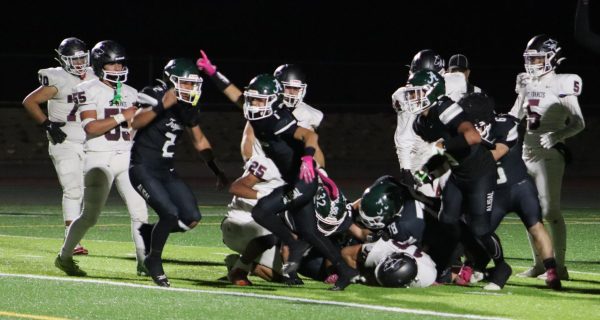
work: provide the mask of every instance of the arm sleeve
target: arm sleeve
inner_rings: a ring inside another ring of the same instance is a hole
[[[581,45],[586,47],[592,51],[600,54],[600,35],[596,34],[591,31],[589,17],[589,5],[588,0],[578,0],[578,3],[575,18],[574,37]]]

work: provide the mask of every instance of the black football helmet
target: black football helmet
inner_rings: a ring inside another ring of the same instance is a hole
[[[408,287],[416,278],[418,271],[417,263],[415,258],[407,253],[403,252],[395,252],[380,261],[375,268],[375,278],[380,285],[386,287]]]
[[[164,82],[169,84],[170,87],[174,87],[178,100],[185,102],[190,103],[194,106],[197,104],[201,94],[201,88],[203,80],[197,67],[190,59],[183,58],[171,59],[164,68]]]
[[[445,62],[443,58],[438,54],[434,51],[430,49],[425,49],[418,52],[413,58],[410,65],[410,74],[413,74],[424,69],[431,70],[443,75],[445,71]]]
[[[464,96],[457,102],[470,117],[475,127],[483,138],[487,137],[490,131],[495,115],[495,104],[494,99],[482,92],[473,92]]]
[[[284,98],[283,103],[290,108],[294,108],[298,103],[302,102],[307,90],[306,76],[299,67],[291,64],[285,64],[280,66],[275,70],[273,75],[277,78],[283,86],[284,90],[283,96]],[[295,89],[293,93],[285,93],[286,88]]]
[[[126,56],[125,49],[119,44],[111,40],[106,40],[97,43],[92,49],[91,54],[93,71],[101,80],[105,80],[114,83],[127,81],[128,69],[126,66]],[[123,65],[123,69],[119,71],[109,71],[104,69],[104,65],[113,63],[118,63]]]
[[[86,44],[81,40],[74,37],[63,39],[57,50],[55,49],[57,55],[56,59],[64,70],[76,76],[83,76],[86,72],[90,64],[90,58],[89,51]]]
[[[402,207],[405,194],[405,187],[400,185],[394,181],[393,177],[389,176],[384,176],[379,178],[369,187],[365,190],[361,198],[359,213],[356,220],[366,227],[372,230],[378,230],[383,228],[390,223],[393,219],[400,211]]]
[[[550,36],[543,34],[534,37],[529,41],[523,55],[525,62],[525,70],[529,75],[537,77],[541,76],[553,70],[565,59],[562,55],[561,48],[557,40],[553,39]]]
[[[247,120],[257,120],[269,117],[273,114],[273,107],[276,102],[279,101],[283,90],[280,82],[273,76],[269,74],[261,74],[252,79],[244,92],[245,101],[243,107],[244,115]]]

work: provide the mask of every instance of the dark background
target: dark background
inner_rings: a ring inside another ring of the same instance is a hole
[[[516,75],[524,70],[522,54],[529,39],[540,33],[550,34],[559,41],[567,58],[559,71],[579,74],[583,80],[581,103],[587,126],[582,133],[567,141],[574,154],[574,163],[566,168],[564,196],[592,199],[586,195],[599,189],[600,167],[596,164],[600,154],[597,139],[600,135],[600,101],[595,91],[600,88],[598,56],[576,43],[573,34],[576,0],[548,1],[544,0],[502,1],[312,1],[221,1],[170,1],[122,2],[110,1],[11,3],[12,9],[5,8],[0,15],[0,57],[3,61],[0,106],[0,183],[12,188],[17,183],[49,185],[59,188],[47,151],[47,141],[42,130],[27,116],[20,103],[25,96],[37,87],[37,69],[59,65],[53,59],[55,50],[63,38],[74,36],[84,40],[91,49],[98,41],[110,39],[120,43],[128,50],[130,74],[129,84],[139,89],[161,75],[162,68],[169,59],[177,57],[199,58],[199,49],[204,49],[219,69],[241,88],[256,74],[272,72],[281,63],[296,63],[306,71],[309,83],[306,101],[325,112],[325,119],[319,130],[320,144],[326,155],[328,172],[346,190],[354,188],[354,194],[359,195],[363,188],[382,174],[397,174],[398,166],[393,140],[396,118],[391,106],[391,94],[406,81],[409,63],[415,53],[424,48],[434,49],[447,59],[456,52],[467,55],[472,66],[471,81],[495,96],[499,109],[511,107],[516,96],[514,89]],[[202,127],[212,143],[220,163],[231,178],[237,177],[242,167],[239,146],[244,120],[239,112],[210,81],[205,81],[200,107],[205,110]],[[199,160],[190,143],[183,142],[177,154],[179,172],[196,186],[200,183],[208,190],[215,183],[212,174]],[[600,0],[591,0],[592,28],[600,34]],[[570,204],[585,202],[575,198]],[[219,193],[227,201],[227,193]]]
[[[576,0],[550,1],[355,1],[219,1],[178,1],[114,2],[107,1],[24,3],[16,3],[17,9],[3,12],[0,22],[5,76],[1,101],[19,101],[36,86],[36,70],[54,65],[53,51],[64,37],[75,36],[85,41],[90,48],[98,41],[112,39],[124,45],[130,57],[130,84],[139,89],[157,76],[168,59],[176,57],[197,58],[202,47],[220,70],[241,88],[257,73],[271,72],[281,63],[297,63],[305,69],[309,77],[307,101],[322,108],[349,107],[368,113],[367,108],[388,107],[394,90],[406,81],[407,65],[415,53],[423,48],[432,48],[447,58],[458,51],[468,56],[472,66],[472,82],[491,92],[502,108],[514,102],[514,76],[523,70],[522,53],[528,40],[536,34],[547,33],[557,38],[568,58],[560,71],[580,74],[584,80],[582,102],[585,111],[596,112],[586,105],[598,101],[592,91],[600,86],[596,75],[600,69],[598,58],[577,44],[572,37]],[[204,84],[203,100],[206,105],[228,102],[211,83]],[[592,25],[600,6],[592,3]]]

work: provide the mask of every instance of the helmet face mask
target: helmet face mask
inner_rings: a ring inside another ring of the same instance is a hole
[[[68,38],[63,40],[56,51],[57,55],[56,60],[60,63],[62,68],[69,73],[78,76],[83,76],[87,71],[87,69],[90,65],[90,54],[84,42],[76,38]]]
[[[106,40],[97,43],[91,51],[92,65],[94,72],[101,80],[112,83],[122,83],[127,81],[128,73],[128,69],[126,65],[126,56],[124,48],[117,43],[111,40]]]
[[[273,76],[284,86],[283,97],[283,101],[284,105],[290,108],[294,108],[303,101],[307,88],[306,77],[303,71],[295,65],[291,64],[285,64],[280,66],[275,70]]]
[[[289,81],[281,81],[284,88],[283,101],[286,106],[290,108],[295,108],[299,103],[303,101],[306,91],[307,84],[303,83],[298,80],[293,80]]]
[[[197,103],[201,95],[201,89],[203,82],[203,80],[198,70],[191,60],[182,58],[178,58],[169,61],[164,69],[164,74],[170,84],[175,88],[175,92],[178,100],[188,103],[191,103],[194,107]]]
[[[523,55],[524,59],[524,66],[527,73],[532,76],[537,77],[543,76],[553,70],[565,59],[562,55],[561,48],[558,42],[546,35],[541,34],[534,37],[529,41]]]
[[[428,69],[424,69],[413,74],[409,77],[407,85],[401,89],[399,99],[402,110],[415,114],[419,114],[433,106],[436,101],[445,94],[445,83],[443,78],[437,73]]]
[[[125,65],[118,63],[108,63],[103,66],[101,79],[113,83],[119,83],[117,82],[123,83],[127,81],[128,77],[128,69]],[[116,65],[120,65],[122,67],[116,67]],[[107,70],[107,65],[109,67]]]
[[[245,100],[243,108],[245,118],[248,120],[257,120],[269,117],[273,114],[273,105],[280,100],[282,89],[280,82],[272,76],[267,74],[262,74],[252,79],[250,83],[244,92],[244,96]]]

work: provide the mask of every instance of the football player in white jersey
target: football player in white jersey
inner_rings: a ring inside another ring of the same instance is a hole
[[[426,142],[413,131],[413,123],[417,116],[413,113],[407,112],[401,108],[401,99],[404,94],[405,87],[401,87],[392,94],[392,105],[397,114],[397,127],[395,133],[394,138],[400,169],[407,169],[414,173],[422,168],[432,155],[433,145]],[[433,70],[441,74],[445,74],[445,63],[442,57],[434,51],[430,49],[425,49],[418,52],[413,58],[410,65],[409,75],[424,69]],[[438,194],[436,192],[438,180],[431,184],[423,184],[417,189],[428,196],[434,197]]]
[[[137,98],[137,90],[125,84],[128,73],[125,52],[122,46],[111,40],[96,43],[90,54],[94,73],[100,78],[84,82],[74,88],[74,93],[79,99],[78,104],[82,119],[81,124],[87,136],[85,147],[86,151],[86,159],[84,167],[84,184],[83,209],[81,215],[73,221],[65,241],[55,261],[55,266],[72,276],[86,276],[85,272],[79,268],[72,258],[72,250],[85,234],[97,221],[114,181],[122,198],[126,203],[131,219],[131,231],[136,249],[137,267],[138,275],[147,274],[143,264],[145,252],[144,242],[138,230],[142,223],[146,223],[148,218],[146,202],[135,190],[130,182],[128,171],[132,138],[130,123],[137,109],[133,106]]]
[[[323,113],[319,110],[305,103],[304,100],[307,90],[306,76],[297,65],[285,64],[276,68],[273,75],[281,82],[284,88],[284,105],[293,110],[292,113],[297,120],[299,126],[314,131],[318,128],[323,118]],[[228,98],[239,107],[243,108],[244,98],[242,92],[221,73],[217,71],[217,67],[209,60],[205,53],[201,50],[202,57],[198,59],[197,64],[198,68],[205,73]],[[252,128],[247,121],[242,137],[241,148],[242,157],[246,162],[254,153],[264,154],[260,142],[256,139]],[[316,151],[315,159],[321,167],[325,167],[325,159],[320,149]]]
[[[560,208],[561,185],[568,153],[564,144],[564,140],[575,135],[585,128],[585,124],[577,98],[582,92],[582,79],[577,74],[556,74],[555,69],[564,59],[559,43],[547,35],[537,35],[528,42],[524,55],[526,73],[518,74],[516,89],[518,96],[510,113],[520,119],[527,116],[527,127],[524,139],[523,154],[529,173],[534,179],[538,190],[543,216],[550,228],[556,259],[558,276],[562,280],[568,280],[569,276],[565,264],[566,240],[566,227]],[[527,277],[541,276],[545,271],[540,256],[535,251],[533,243],[530,238],[535,265],[519,275]]]
[[[230,191],[234,196],[228,207],[228,212],[221,224],[224,245],[234,251],[240,253],[239,259],[232,263],[232,267],[228,274],[228,279],[234,284],[242,286],[251,284],[247,277],[248,272],[252,271],[260,275],[265,268],[274,270],[281,275],[282,262],[278,246],[275,246],[276,239],[271,232],[253,220],[250,212],[259,199],[268,194],[274,189],[284,184],[279,171],[272,160],[263,155],[255,154],[245,163],[245,170],[242,176],[232,183]],[[247,257],[254,256],[259,252],[263,252],[255,259]],[[257,263],[253,268],[253,262]]]
[[[83,81],[96,78],[89,66],[89,51],[83,41],[74,37],[63,39],[56,51],[58,61],[62,67],[42,69],[38,71],[38,77],[41,85],[27,96],[23,101],[23,105],[33,119],[46,130],[49,143],[48,151],[54,165],[60,183],[63,190],[62,205],[63,218],[65,225],[65,238],[72,221],[80,214],[83,191],[83,176],[84,154],[83,144],[85,140],[85,133],[81,126],[80,116],[76,107],[79,98],[71,89]],[[72,254],[88,254],[87,250],[78,243]],[[47,101],[48,115],[43,112],[40,106]]]

